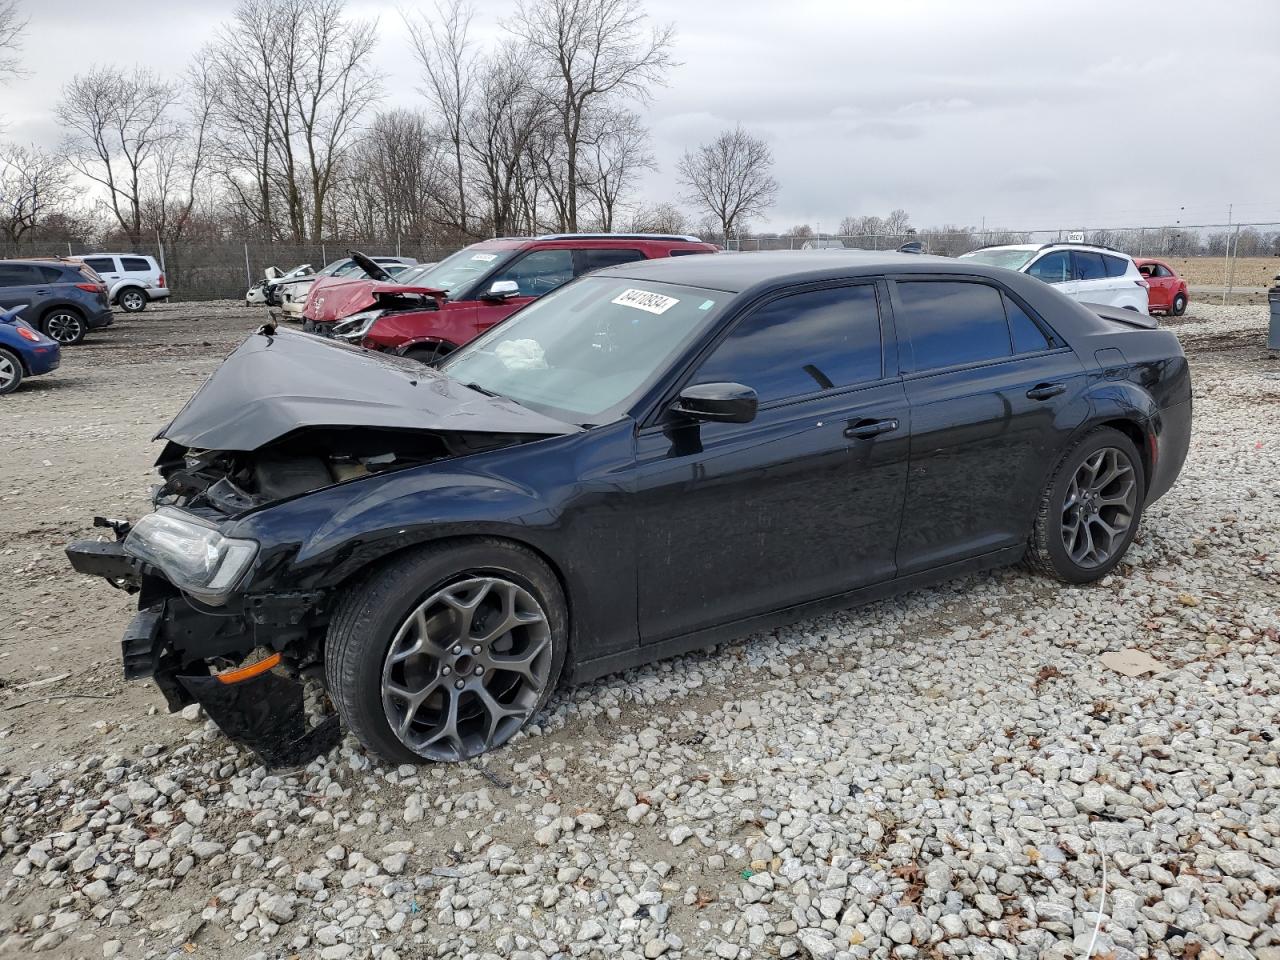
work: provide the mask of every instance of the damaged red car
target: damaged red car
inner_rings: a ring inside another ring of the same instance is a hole
[[[720,248],[690,236],[653,234],[559,234],[527,238],[501,238],[472,245],[434,265],[407,270],[390,282],[358,281],[313,297],[304,311],[304,329],[384,352],[397,353],[426,363],[440,359],[539,297],[588,272],[636,261],[716,252]]]

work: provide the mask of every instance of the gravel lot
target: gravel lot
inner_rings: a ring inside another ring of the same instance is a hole
[[[60,547],[87,532],[93,513],[136,515],[146,509],[153,434],[262,314],[232,303],[165,306],[126,318],[67,353],[63,368],[0,403],[0,956],[285,958],[619,958],[1068,957],[1099,956],[1280,960],[1280,545],[1280,361],[1264,349],[1264,307],[1194,305],[1175,325],[1194,364],[1197,420],[1192,454],[1178,486],[1152,508],[1125,566],[1097,586],[1073,589],[1014,570],[957,581],[560,692],[535,727],[484,761],[446,766],[388,768],[351,742],[303,770],[267,772],[197,717],[165,715],[158,691],[119,679],[118,638],[132,611],[130,598],[68,571]],[[1101,663],[1102,654],[1132,647],[1158,660],[1157,674],[1125,677]]]

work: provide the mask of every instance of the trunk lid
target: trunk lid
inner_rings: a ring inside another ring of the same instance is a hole
[[[263,329],[235,349],[157,437],[194,449],[250,452],[299,429],[311,427],[395,429],[413,431],[445,431],[553,436],[577,432],[582,428],[548,417],[506,399],[481,393],[416,362],[301,333]]]

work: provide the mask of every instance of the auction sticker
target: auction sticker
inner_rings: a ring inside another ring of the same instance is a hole
[[[679,302],[678,298],[669,297],[658,293],[636,289],[627,289],[617,296],[611,302],[618,305],[627,306],[660,316]]]
[[[496,254],[477,253],[472,256],[470,260],[484,262],[490,262],[496,259]]]

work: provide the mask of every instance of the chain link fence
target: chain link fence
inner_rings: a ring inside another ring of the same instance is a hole
[[[175,300],[241,299],[250,285],[261,280],[266,269],[274,265],[284,272],[308,262],[316,270],[333,261],[346,257],[350,249],[372,256],[401,256],[423,262],[436,262],[456,250],[458,246],[432,242],[392,239],[388,240],[335,240],[300,244],[265,241],[213,241],[145,242],[132,249],[87,245],[82,242],[60,240],[13,243],[0,240],[0,258],[77,257],[100,252],[151,254],[162,265],[168,286]]]
[[[944,230],[921,229],[892,234],[790,236],[766,235],[730,239],[723,245],[731,251],[783,250],[825,248],[892,250],[914,240],[932,254],[955,256],[991,244],[1079,241],[1113,247],[1136,257],[1166,258],[1194,287],[1224,296],[1242,290],[1253,292],[1270,285],[1280,270],[1280,222],[1087,229],[1069,228],[1021,231],[966,229]],[[401,256],[434,263],[455,251],[461,244],[427,239],[339,239],[300,244],[266,241],[192,241],[162,242],[158,238],[130,251],[106,250],[77,241],[48,240],[14,243],[0,240],[0,258],[79,256],[96,252],[132,252],[152,255],[163,264],[167,282],[176,300],[240,299],[271,265],[286,271],[308,262],[315,270],[355,249],[372,256]]]

